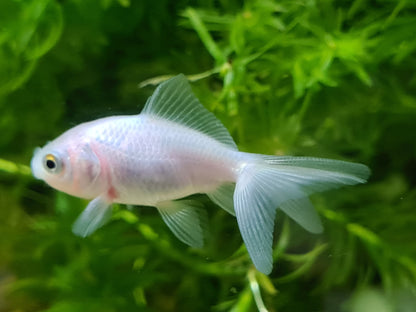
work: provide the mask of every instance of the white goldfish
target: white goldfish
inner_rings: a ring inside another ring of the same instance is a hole
[[[323,228],[319,217],[308,199],[308,194],[342,186],[366,182],[370,172],[366,166],[343,161],[305,157],[270,156],[240,152],[227,130],[214,115],[204,108],[193,94],[190,85],[182,74],[160,84],[147,102],[141,114],[132,116],[113,116],[81,124],[69,130],[42,148],[37,148],[31,161],[31,167],[35,177],[43,180],[54,188],[72,195],[92,200],[73,225],[74,234],[88,236],[111,219],[111,203],[153,206],[157,208],[166,224],[181,241],[193,247],[201,247],[203,243],[204,213],[197,201],[182,198],[195,193],[205,193],[215,203],[236,217],[241,234],[253,263],[259,271],[268,274],[272,271],[272,243],[276,209],[279,208],[308,231],[315,233],[322,232]]]

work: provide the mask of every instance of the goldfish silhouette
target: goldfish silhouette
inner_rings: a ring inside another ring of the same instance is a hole
[[[72,195],[92,200],[73,225],[73,233],[86,237],[109,221],[112,212],[111,207],[112,203],[140,205],[156,207],[164,221],[179,240],[193,247],[202,247],[205,218],[205,211],[198,201],[183,198],[196,193],[205,193],[216,204],[236,217],[242,237],[252,261],[259,271],[269,275],[272,269],[272,244],[276,210],[280,209],[307,230],[313,233],[320,233],[323,229],[319,216],[308,199],[309,194],[343,186],[366,182],[370,172],[365,165],[336,160],[307,157],[273,156],[240,152],[227,130],[213,114],[204,108],[194,95],[185,76],[179,75],[159,85],[147,102],[141,114],[130,116],[113,116],[81,124],[69,130],[42,148],[37,148],[31,161],[31,167],[35,177],[43,180],[52,187]]]

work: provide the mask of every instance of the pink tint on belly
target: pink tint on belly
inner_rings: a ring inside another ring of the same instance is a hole
[[[111,199],[109,200],[114,201],[118,196],[118,194],[116,190],[113,186],[110,186],[110,187],[107,192],[108,199]]]

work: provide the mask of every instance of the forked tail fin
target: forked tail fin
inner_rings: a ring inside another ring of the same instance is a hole
[[[309,194],[339,187],[343,185],[352,185],[360,183],[365,183],[370,173],[369,169],[364,165],[341,161],[325,159],[304,157],[276,157],[259,155],[258,161],[246,165],[241,171],[237,180],[234,195],[234,207],[240,231],[250,256],[257,269],[268,275],[272,269],[272,251],[273,233],[276,208],[278,207],[294,220],[307,230],[314,233],[320,233],[323,229],[319,216],[308,199]]]

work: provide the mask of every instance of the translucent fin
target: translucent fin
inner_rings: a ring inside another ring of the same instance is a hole
[[[300,199],[289,200],[281,204],[279,208],[284,212],[297,223],[310,232],[315,233],[322,233],[323,227],[320,218],[315,209],[311,203],[308,198],[298,198]]]
[[[322,225],[318,215],[307,198],[308,194],[326,190],[344,185],[351,185],[365,182],[370,172],[366,166],[341,161],[311,158],[276,157],[259,155],[259,162],[247,165],[241,172],[237,180],[234,196],[235,210],[238,224],[248,251],[257,269],[266,274],[270,273],[272,266],[272,245],[275,211],[278,206],[290,217],[307,230],[316,233],[322,232]]]
[[[235,183],[227,183],[220,186],[212,193],[207,194],[210,199],[216,204],[234,216],[235,216],[233,197],[234,192],[235,188]]]
[[[142,113],[148,115],[166,119],[171,121],[193,129],[203,133],[236,150],[237,147],[229,133],[219,120],[200,103],[193,93],[188,81],[184,75],[180,74],[162,83],[158,86],[153,94],[147,101]]]
[[[77,219],[73,225],[72,230],[75,235],[83,237],[89,236],[99,228],[106,224],[110,219],[112,215],[111,203],[108,203],[104,198],[100,196],[91,201],[86,208]]]
[[[206,212],[203,207],[199,202],[191,200],[180,200],[176,201],[168,201],[157,204],[157,207],[164,221],[177,238],[186,244],[192,247],[199,248],[203,247],[203,241],[204,233],[207,229],[207,217]]]
[[[320,192],[331,189],[337,188],[344,185],[352,185],[361,183],[365,183],[370,171],[366,166],[359,164],[355,164],[346,162],[330,161],[332,163],[330,167],[323,166],[319,169],[319,163],[314,162],[310,163],[298,160],[299,165],[289,165],[277,163],[270,167],[278,171],[279,176],[283,181],[287,181],[289,183],[298,185],[304,193],[308,195],[316,192]],[[308,165],[312,165],[315,167],[305,167]],[[330,164],[324,162],[324,166]]]
[[[365,182],[368,178],[370,174],[370,169],[366,166],[362,164],[355,163],[344,161],[330,159],[309,157],[278,156],[270,156],[260,155],[268,164],[283,166],[294,167],[300,167],[312,169],[317,169],[323,171],[330,171],[335,172],[342,173],[346,175],[354,176],[357,182],[361,183]]]
[[[239,228],[244,242],[251,258],[254,264],[258,270],[266,274],[270,273],[272,269],[272,247],[274,223],[275,215],[278,204],[278,196],[276,196],[275,186],[271,184],[267,176],[258,171],[256,166],[247,166],[243,171],[237,182],[234,195],[235,211]]]

